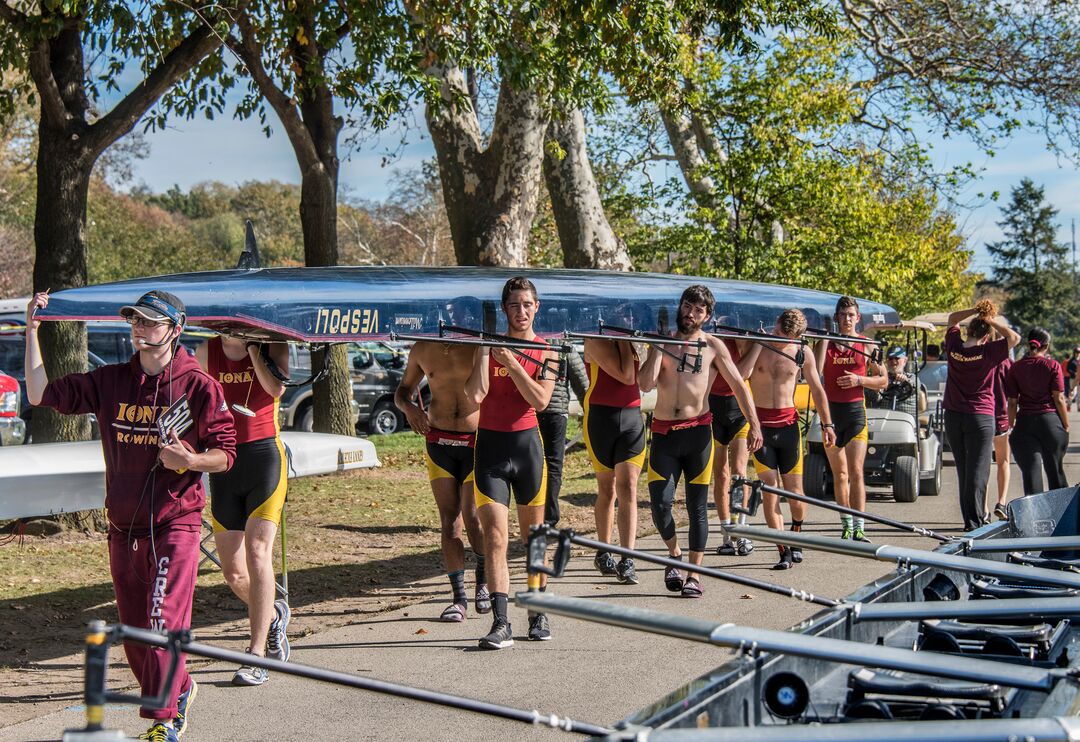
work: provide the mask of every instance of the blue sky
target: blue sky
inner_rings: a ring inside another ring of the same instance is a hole
[[[237,121],[227,116],[214,120],[172,121],[166,130],[145,135],[151,151],[148,158],[135,164],[135,183],[144,183],[157,193],[177,184],[184,190],[201,181],[216,180],[234,185],[249,180],[275,180],[299,183],[299,170],[287,139],[272,114],[273,136],[267,139],[254,121]],[[974,269],[988,271],[989,261],[983,245],[1000,238],[1000,206],[1008,202],[1009,192],[1025,176],[1044,186],[1046,199],[1058,209],[1059,241],[1071,244],[1070,219],[1080,220],[1080,168],[1048,151],[1044,137],[1037,131],[1022,131],[1010,141],[1001,144],[994,157],[988,157],[969,142],[959,139],[932,139],[934,161],[943,168],[970,162],[984,174],[961,195],[960,201],[973,206],[957,208],[957,219],[974,252]],[[362,199],[381,200],[387,196],[393,168],[413,168],[434,155],[431,142],[422,128],[409,131],[409,141],[389,167],[382,165],[387,149],[396,148],[402,133],[392,132],[344,156],[340,176],[341,188]],[[1001,192],[996,202],[977,195]]]

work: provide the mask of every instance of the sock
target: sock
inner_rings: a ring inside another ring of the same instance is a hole
[[[851,529],[853,525],[853,516],[846,514],[842,514],[841,519],[842,525],[844,529]]]
[[[796,533],[801,532],[803,521],[801,520],[796,520],[792,519],[791,531]]]
[[[776,548],[777,548],[779,552],[782,558],[785,552],[785,547],[782,545],[777,544]]]
[[[507,615],[508,597],[507,593],[500,593],[496,592],[491,594],[493,607],[493,611],[494,615],[497,620],[508,621]]]
[[[477,585],[486,583],[485,566],[485,555],[474,552],[474,557],[476,561],[475,578]]]
[[[465,590],[464,581],[464,570],[458,570],[447,574],[453,591],[453,603],[458,604],[467,605],[468,601]]]
[[[730,534],[725,530],[723,530],[723,544],[730,544],[732,539]],[[722,520],[722,525],[731,525],[733,521],[729,518]]]
[[[858,530],[865,530],[865,522],[863,518],[859,517],[854,519],[855,527]]]

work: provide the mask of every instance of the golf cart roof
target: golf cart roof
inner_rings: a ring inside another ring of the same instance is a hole
[[[931,322],[925,320],[925,314],[923,318],[919,318],[890,323],[876,323],[866,326],[862,331],[870,337],[877,332],[903,330],[924,330],[928,332],[932,332],[939,328]]]
[[[934,329],[942,329],[947,327],[949,312],[934,312],[920,315],[914,318],[914,321],[923,321],[934,325]],[[970,323],[971,317],[960,322],[960,326],[965,327]],[[1002,318],[1008,326],[1013,327],[1012,323],[1006,317],[1002,316]]]

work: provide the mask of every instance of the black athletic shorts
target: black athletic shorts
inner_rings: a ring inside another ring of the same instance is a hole
[[[286,497],[287,487],[287,460],[283,444],[277,436],[237,445],[233,467],[225,472],[209,474],[211,512],[214,531],[243,531],[249,518],[259,518],[279,524]]]
[[[494,431],[481,428],[477,431],[475,452],[474,481],[475,502],[478,508],[493,502],[509,507],[511,491],[518,506],[543,506],[546,500],[547,476],[543,445],[538,428],[534,427],[523,431]]]
[[[829,401],[829,409],[836,436],[836,447],[842,448],[853,440],[868,441],[867,419],[864,401],[848,402],[833,402]]]
[[[782,427],[762,427],[763,446],[753,453],[755,470],[759,474],[770,471],[778,471],[782,474],[802,474],[802,442],[798,421]]]
[[[585,443],[595,472],[612,471],[617,464],[628,462],[642,468],[645,456],[645,436],[644,423],[640,407],[622,407],[588,404],[585,408],[583,427]]]
[[[443,431],[432,427],[426,438],[426,458],[429,481],[445,478],[453,479],[460,485],[467,482],[471,482],[473,478],[475,434]]]
[[[727,446],[736,438],[746,439],[749,431],[749,425],[739,405],[736,397],[710,394],[708,398],[709,408],[712,414],[712,436],[715,442],[721,445]]]

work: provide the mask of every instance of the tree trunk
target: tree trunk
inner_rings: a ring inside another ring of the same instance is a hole
[[[616,270],[632,270],[632,265],[624,243],[615,233],[607,219],[588,156],[584,120],[580,110],[574,109],[562,119],[553,119],[548,126],[547,137],[557,143],[565,155],[559,160],[550,147],[545,148],[543,171],[564,255],[564,265],[569,268],[598,268]]]
[[[329,165],[321,163],[309,167],[302,175],[301,200],[300,210],[305,249],[305,264],[309,266],[330,266],[338,264],[337,235],[337,175],[336,134],[328,145],[332,153],[324,156]],[[313,429],[318,432],[355,435],[351,414],[352,388],[345,345],[339,343],[322,348],[314,348],[312,354],[313,369],[326,368],[327,374],[313,385]],[[320,146],[321,153],[326,151]]]
[[[528,237],[537,207],[547,118],[535,91],[516,91],[505,79],[501,85],[494,125],[488,145],[484,149],[476,113],[468,103],[468,92],[464,77],[458,68],[435,68],[429,72],[442,80],[444,104],[439,110],[427,109],[427,122],[437,154],[441,182],[457,260],[462,265],[521,266],[528,265]]]
[[[37,194],[35,220],[36,257],[33,282],[35,291],[52,291],[85,286],[87,273],[87,251],[85,241],[87,195],[94,158],[77,137],[73,137],[66,131],[40,126],[37,164]],[[71,373],[87,371],[87,344],[85,324],[75,322],[43,322],[40,331],[43,360],[49,379],[56,379]],[[34,442],[51,442],[89,439],[91,430],[88,416],[62,415],[49,408],[36,408],[32,418],[32,433]]]
[[[35,226],[34,291],[57,290],[85,286],[87,278],[87,250],[85,239],[88,190],[93,166],[103,152],[130,131],[140,118],[166,91],[220,44],[220,34],[208,25],[194,30],[167,53],[129,94],[90,125],[91,106],[86,88],[86,71],[82,35],[83,25],[89,21],[83,16],[67,15],[55,35],[42,38],[37,30],[24,38],[29,73],[34,82],[40,105]],[[42,323],[41,340],[44,364],[50,379],[86,370],[87,350],[85,327],[80,323]],[[86,416],[74,418],[59,415],[50,410],[38,409],[33,416],[33,438],[38,442],[87,439],[91,430]],[[6,6],[5,20],[25,34],[29,19]]]

